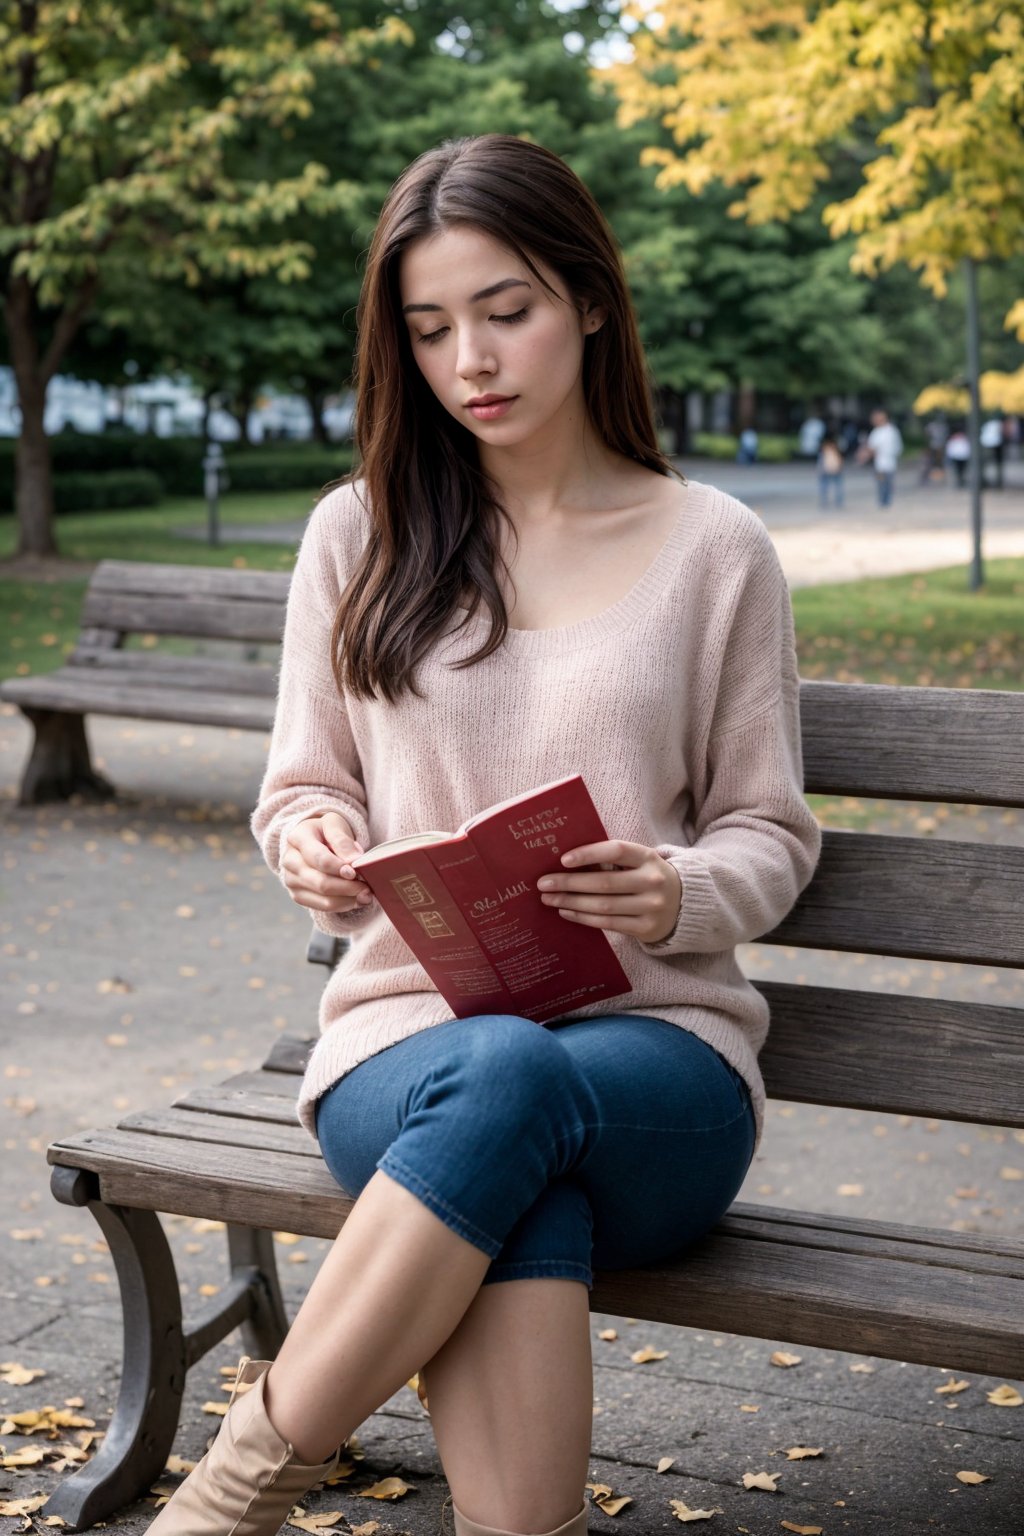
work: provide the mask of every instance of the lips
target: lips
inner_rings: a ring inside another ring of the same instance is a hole
[[[478,422],[490,422],[499,420],[505,416],[516,402],[517,396],[508,397],[493,395],[489,395],[468,403],[466,407]]]

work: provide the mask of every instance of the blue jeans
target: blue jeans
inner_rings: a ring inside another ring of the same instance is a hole
[[[566,1277],[592,1286],[592,1270],[651,1265],[689,1246],[717,1221],[733,1202],[753,1155],[755,1129],[749,1091],[741,1076],[702,1040],[675,1024],[649,1016],[613,1015],[539,1025],[516,1015],[457,1018],[423,1030],[359,1064],[321,1097],[316,1108],[317,1133],[327,1167],[346,1193],[357,1196],[378,1167],[414,1194],[451,1229],[492,1257],[484,1283],[535,1277]]]
[[[892,505],[895,471],[876,471],[877,504],[881,507]]]
[[[841,509],[844,505],[844,486],[841,472],[832,472],[820,471],[819,476],[819,505],[823,508],[828,507],[830,488],[834,494],[835,506]]]

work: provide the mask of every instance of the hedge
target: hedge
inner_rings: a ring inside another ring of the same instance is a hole
[[[161,482],[155,473],[144,470],[121,470],[104,473],[62,473],[54,475],[54,490],[55,508],[58,515],[65,513],[148,507],[159,503],[163,494]]]

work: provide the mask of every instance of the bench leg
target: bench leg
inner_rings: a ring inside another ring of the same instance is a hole
[[[23,712],[34,727],[35,735],[32,750],[24,772],[19,795],[19,804],[25,806],[66,799],[76,794],[87,800],[104,800],[115,796],[114,785],[93,769],[82,715],[50,710],[23,708]]]
[[[255,1359],[274,1360],[289,1328],[278,1279],[272,1233],[264,1230],[228,1224],[229,1257],[233,1277],[245,1276],[248,1287],[251,1312],[240,1324],[245,1351]]]
[[[117,1271],[123,1311],[124,1346],[122,1378],[116,1407],[99,1451],[87,1464],[60,1484],[45,1506],[45,1515],[59,1515],[73,1531],[90,1526],[146,1492],[163,1471],[175,1437],[186,1378],[186,1345],[182,1325],[181,1299],[172,1255],[158,1217],[151,1212],[109,1205],[91,1197],[95,1180],[76,1169],[55,1167],[51,1187],[56,1198],[66,1204],[88,1205],[105,1236]]]

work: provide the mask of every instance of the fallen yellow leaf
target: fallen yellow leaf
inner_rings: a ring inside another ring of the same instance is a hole
[[[627,1496],[617,1498],[597,1500],[598,1506],[607,1516],[614,1516],[621,1512],[624,1507],[633,1501],[631,1497]]]
[[[47,1451],[41,1446],[30,1446],[3,1456],[0,1460],[0,1467],[13,1470],[39,1464],[47,1456]]]
[[[617,1329],[611,1328],[598,1331],[598,1336],[601,1340],[608,1341],[615,1341],[618,1337]]]
[[[850,1183],[838,1186],[837,1191],[838,1195],[846,1197],[854,1197],[863,1195],[864,1191],[863,1185],[859,1183]]]
[[[665,1472],[671,1468],[674,1463],[674,1458],[670,1457],[663,1457],[657,1462],[656,1472],[660,1474]]]
[[[228,1410],[229,1404],[217,1402],[207,1402],[202,1405],[201,1411],[205,1413],[217,1416],[225,1416]],[[226,1386],[224,1390],[229,1390]]]
[[[707,1520],[712,1518],[715,1514],[724,1513],[724,1510],[718,1507],[709,1510],[699,1509],[691,1509],[682,1500],[672,1499],[670,1503],[676,1518],[684,1523]]]
[[[799,1525],[789,1521],[784,1520],[780,1522],[782,1528],[795,1534],[795,1536],[822,1536],[823,1529],[821,1526]]]
[[[743,1475],[743,1484],[745,1489],[759,1489],[773,1493],[778,1491],[776,1485],[781,1475],[780,1473],[771,1474],[762,1471],[761,1473],[747,1473]]]
[[[975,1485],[991,1480],[988,1476],[979,1473],[975,1471],[959,1471],[955,1474],[958,1481],[964,1484],[971,1485]]]
[[[851,1373],[855,1373],[870,1374],[874,1373],[875,1368],[867,1363],[858,1362],[850,1365],[849,1369]]]
[[[400,1477],[392,1476],[379,1481],[370,1487],[355,1494],[356,1497],[367,1497],[382,1500],[397,1500],[410,1491],[415,1491],[414,1485],[408,1485]]]
[[[740,1404],[740,1411],[751,1413],[755,1413],[759,1412],[759,1405],[745,1404]]]
[[[785,1351],[774,1351],[770,1357],[770,1363],[775,1366],[782,1367],[792,1367],[798,1365],[801,1361],[802,1357],[796,1355]]]
[[[991,1391],[987,1395],[987,1401],[991,1404],[998,1406],[1021,1406],[1024,1400],[1020,1392],[1007,1384],[1003,1384]]]
[[[970,1384],[968,1381],[952,1379],[944,1385],[935,1389],[936,1395],[941,1395],[956,1394],[969,1388]]]
[[[815,1448],[809,1447],[797,1446],[789,1449],[786,1454],[789,1460],[800,1460],[819,1456],[823,1454],[823,1449],[819,1447]]]
[[[0,1381],[13,1386],[21,1386],[29,1384],[34,1380],[44,1377],[46,1373],[42,1368],[27,1368],[16,1362],[7,1362],[0,1364]]]
[[[341,1511],[328,1512],[320,1514],[307,1515],[293,1511],[289,1516],[286,1523],[288,1527],[314,1533],[335,1526],[343,1517]]]
[[[1004,1166],[1000,1171],[1000,1178],[1006,1181],[1017,1181],[1024,1180],[1024,1169],[1013,1166]]]
[[[646,1363],[663,1359],[667,1357],[667,1351],[656,1351],[650,1346],[646,1346],[632,1353],[630,1358],[633,1363]]]
[[[0,1502],[0,1515],[9,1516],[28,1516],[46,1503],[49,1497],[48,1492],[36,1496]]]

